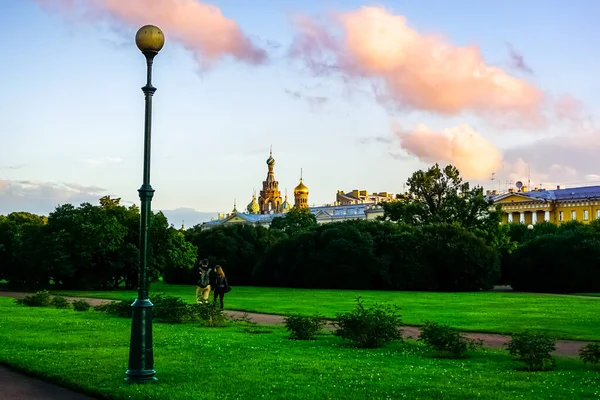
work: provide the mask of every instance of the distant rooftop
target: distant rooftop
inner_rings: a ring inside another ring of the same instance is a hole
[[[504,197],[508,195],[516,194],[532,198],[553,201],[575,200],[584,199],[600,199],[600,186],[584,186],[586,187],[562,188],[558,187],[552,190],[546,189],[541,189],[530,191],[511,191],[500,193],[495,192],[491,193],[488,190],[488,195],[493,199]]]

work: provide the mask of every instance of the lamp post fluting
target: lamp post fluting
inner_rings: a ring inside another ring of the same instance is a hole
[[[150,184],[151,127],[152,107],[152,97],[156,89],[152,84],[152,67],[154,58],[164,45],[164,35],[158,27],[151,25],[146,25],[139,29],[135,38],[137,46],[146,58],[147,70],[147,79],[146,84],[142,89],[145,96],[144,158],[143,171],[143,184],[138,190],[141,203],[140,216],[140,239],[138,277],[138,295],[132,306],[132,321],[128,370],[126,372],[126,381],[133,383],[145,383],[157,380],[155,376],[152,337],[152,304],[149,299],[147,254],[148,234],[151,212],[151,203],[154,191]]]

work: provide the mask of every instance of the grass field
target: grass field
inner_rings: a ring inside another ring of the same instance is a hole
[[[600,299],[552,295],[503,292],[439,293],[431,292],[406,292],[296,289],[284,288],[234,287],[232,291],[226,295],[225,301],[227,309],[287,315],[292,313],[309,314],[319,313],[326,317],[333,317],[338,313],[348,311],[353,308],[356,296],[362,296],[367,304],[377,301],[395,303],[402,308],[403,321],[410,325],[419,325],[428,320],[450,324],[460,329],[481,332],[493,332],[506,334],[531,329],[542,329],[562,339],[587,340],[600,340]],[[195,286],[171,285],[158,282],[151,286],[151,294],[160,292],[181,297],[190,302],[195,300]],[[57,291],[59,293],[74,296],[116,299],[133,299],[136,295],[135,291],[123,291],[109,292],[91,292]]]
[[[160,383],[140,386],[126,385],[123,380],[127,364],[130,321],[95,312],[77,313],[73,311],[16,306],[11,299],[0,298],[0,361],[70,387],[84,390],[92,394],[119,399],[167,399],[208,398],[231,399],[235,398],[328,399],[402,398],[419,399],[551,399],[597,398],[599,394],[599,372],[577,360],[559,358],[556,372],[528,373],[515,370],[518,365],[503,351],[484,350],[465,360],[443,360],[431,358],[423,348],[413,343],[396,344],[384,349],[362,350],[342,346],[339,339],[328,333],[321,334],[316,341],[303,342],[287,340],[283,328],[271,326],[265,329],[262,334],[244,332],[243,327],[234,325],[224,328],[201,328],[194,325],[154,324],[155,366]]]

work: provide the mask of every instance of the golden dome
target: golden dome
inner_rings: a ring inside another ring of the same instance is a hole
[[[254,214],[258,214],[260,211],[260,207],[256,200],[256,196],[254,194],[252,197],[252,201],[248,204],[247,209],[248,213]]]
[[[309,191],[307,187],[306,187],[301,178],[301,180],[298,186],[295,187],[294,192],[295,195],[300,194],[309,194]]]

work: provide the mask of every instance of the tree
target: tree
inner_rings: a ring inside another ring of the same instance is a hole
[[[5,217],[0,216],[0,279],[6,279],[12,283],[30,282],[36,284],[43,284],[48,282],[48,275],[42,271],[45,267],[43,253],[42,233],[45,228],[47,217],[25,212],[14,212]]]
[[[316,218],[309,209],[294,207],[284,216],[274,218],[271,223],[270,228],[274,230],[278,230],[284,232],[290,236],[295,236],[310,230],[317,226]]]
[[[472,187],[460,177],[458,169],[451,165],[441,169],[437,163],[426,171],[418,170],[407,180],[408,193],[399,195],[396,201],[383,203],[384,213],[383,219],[396,222],[401,222],[413,225],[423,225],[435,223],[457,224],[472,231],[483,239],[494,248],[499,249],[510,245],[506,229],[500,226],[501,216],[501,211],[499,206],[494,207],[493,201],[485,197],[482,186]]]

